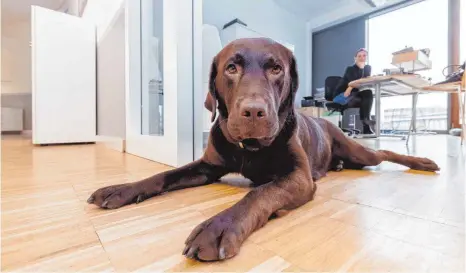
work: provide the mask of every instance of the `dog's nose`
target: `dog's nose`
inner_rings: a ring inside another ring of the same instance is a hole
[[[241,115],[243,118],[252,119],[258,119],[265,118],[267,115],[266,108],[264,104],[259,102],[254,102],[250,101],[252,102],[247,102],[243,103],[240,110],[241,110]]]

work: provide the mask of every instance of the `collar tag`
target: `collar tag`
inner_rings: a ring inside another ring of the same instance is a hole
[[[244,149],[244,146],[242,142],[239,142],[239,147],[242,149]]]

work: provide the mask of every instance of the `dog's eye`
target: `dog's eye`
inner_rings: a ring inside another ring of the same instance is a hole
[[[276,74],[275,75],[280,73],[282,71],[282,67],[278,65],[274,65],[271,70],[272,74]]]
[[[235,65],[233,64],[229,64],[226,69],[228,73],[233,74],[237,73],[237,69]]]

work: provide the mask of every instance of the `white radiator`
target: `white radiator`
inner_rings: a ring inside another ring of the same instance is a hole
[[[14,132],[12,131],[18,132],[23,131],[23,109],[19,108],[15,108],[3,107],[1,109],[1,131],[4,132]]]

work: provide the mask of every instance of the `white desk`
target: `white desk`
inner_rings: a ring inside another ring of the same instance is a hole
[[[418,95],[424,87],[430,86],[430,82],[424,79],[420,75],[408,74],[401,75],[376,76],[364,78],[350,82],[349,86],[360,89],[365,88],[370,88],[374,89],[375,95],[375,101],[376,123],[375,133],[376,137],[380,137],[381,111],[381,107],[380,105],[382,96],[409,95],[413,95],[413,106],[410,129],[409,129],[406,143],[408,143],[411,130],[415,130],[414,126],[416,117],[416,108]]]
[[[457,94],[460,113],[462,113],[461,132],[461,144],[463,144],[465,136],[466,136],[465,132],[466,126],[466,88],[466,73],[462,76],[462,81],[448,83],[436,85],[424,87],[422,90],[434,93],[435,92],[439,92],[452,93]],[[463,99],[460,97],[463,96]]]

